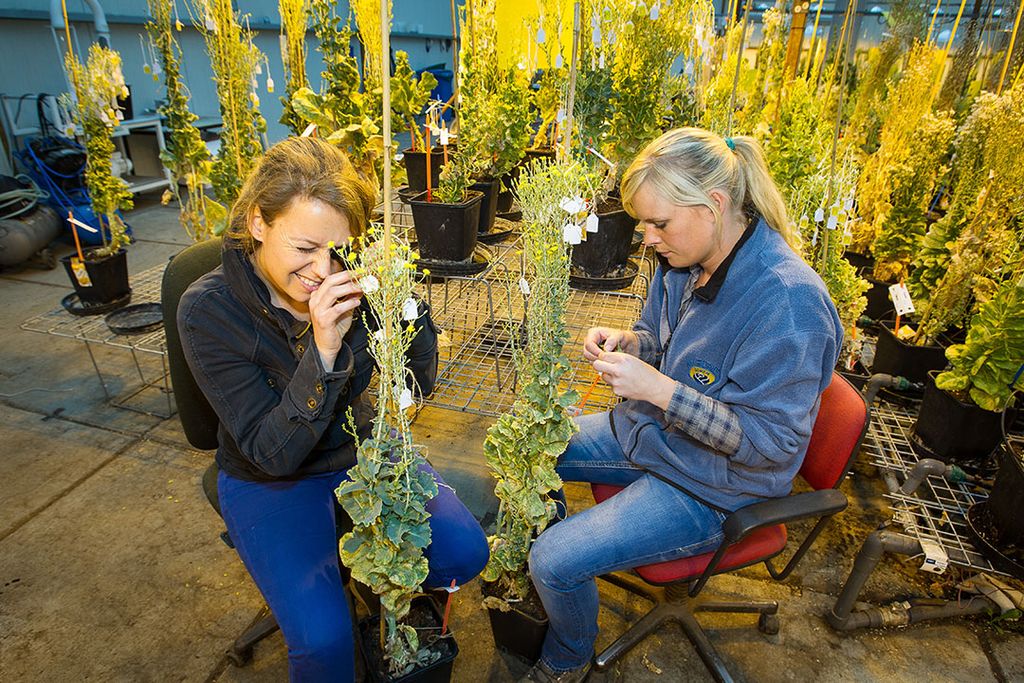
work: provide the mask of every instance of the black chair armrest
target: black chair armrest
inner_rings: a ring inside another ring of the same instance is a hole
[[[727,545],[737,542],[756,529],[767,526],[791,522],[811,517],[820,517],[833,515],[845,509],[848,503],[845,494],[835,489],[823,489],[756,503],[740,509],[729,515],[723,522],[724,539],[723,544]]]

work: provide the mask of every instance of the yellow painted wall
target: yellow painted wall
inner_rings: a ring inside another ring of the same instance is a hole
[[[505,65],[511,66],[520,63],[532,68],[544,68],[556,59],[559,42],[564,65],[568,65],[571,53],[573,10],[573,0],[497,0],[496,11],[499,56]],[[545,45],[536,45],[538,21],[542,8],[545,15]],[[556,16],[561,18],[560,41],[555,41]]]

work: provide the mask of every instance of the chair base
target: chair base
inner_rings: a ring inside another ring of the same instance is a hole
[[[239,636],[225,653],[227,658],[235,667],[243,667],[252,659],[254,646],[260,641],[277,631],[279,627],[273,615],[265,605],[259,613],[255,621]]]
[[[673,584],[666,587],[664,598],[659,597],[651,589],[615,574],[599,577],[610,583],[649,600],[654,603],[654,607],[595,658],[595,667],[603,672],[645,638],[666,623],[673,622],[679,625],[714,678],[721,683],[730,683],[734,680],[728,671],[723,660],[694,616],[695,612],[715,612],[759,614],[758,629],[764,633],[773,634],[779,631],[777,601],[737,602],[703,601],[692,600],[687,597],[686,584]]]

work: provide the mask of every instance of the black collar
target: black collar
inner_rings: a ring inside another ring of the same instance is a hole
[[[706,284],[694,289],[693,295],[705,303],[712,303],[715,299],[724,282],[730,266],[738,252],[753,234],[760,220],[760,216],[754,215],[749,218],[747,227],[736,244],[728,255],[711,276]]]

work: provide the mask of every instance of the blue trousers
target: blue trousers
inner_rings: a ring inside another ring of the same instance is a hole
[[[235,478],[220,471],[218,485],[222,514],[229,534],[243,562],[277,620],[288,648],[290,681],[297,682],[352,681],[354,676],[354,645],[349,604],[339,570],[336,514],[345,514],[335,502],[334,490],[346,476],[346,472],[333,472],[292,481],[254,482]],[[426,505],[430,513],[431,543],[425,552],[431,568],[424,587],[437,588],[463,584],[475,577],[487,563],[489,553],[486,538],[478,522],[436,472],[430,470],[439,484],[439,494]]]
[[[550,624],[542,650],[541,659],[556,673],[578,669],[591,660],[598,631],[599,600],[595,577],[610,572],[700,554],[716,547],[721,540],[724,515],[628,462],[610,428],[607,412],[576,418],[580,431],[573,436],[556,469],[564,481],[599,483],[626,487],[613,497],[547,528],[532,545],[529,562],[532,579],[548,614]]]

